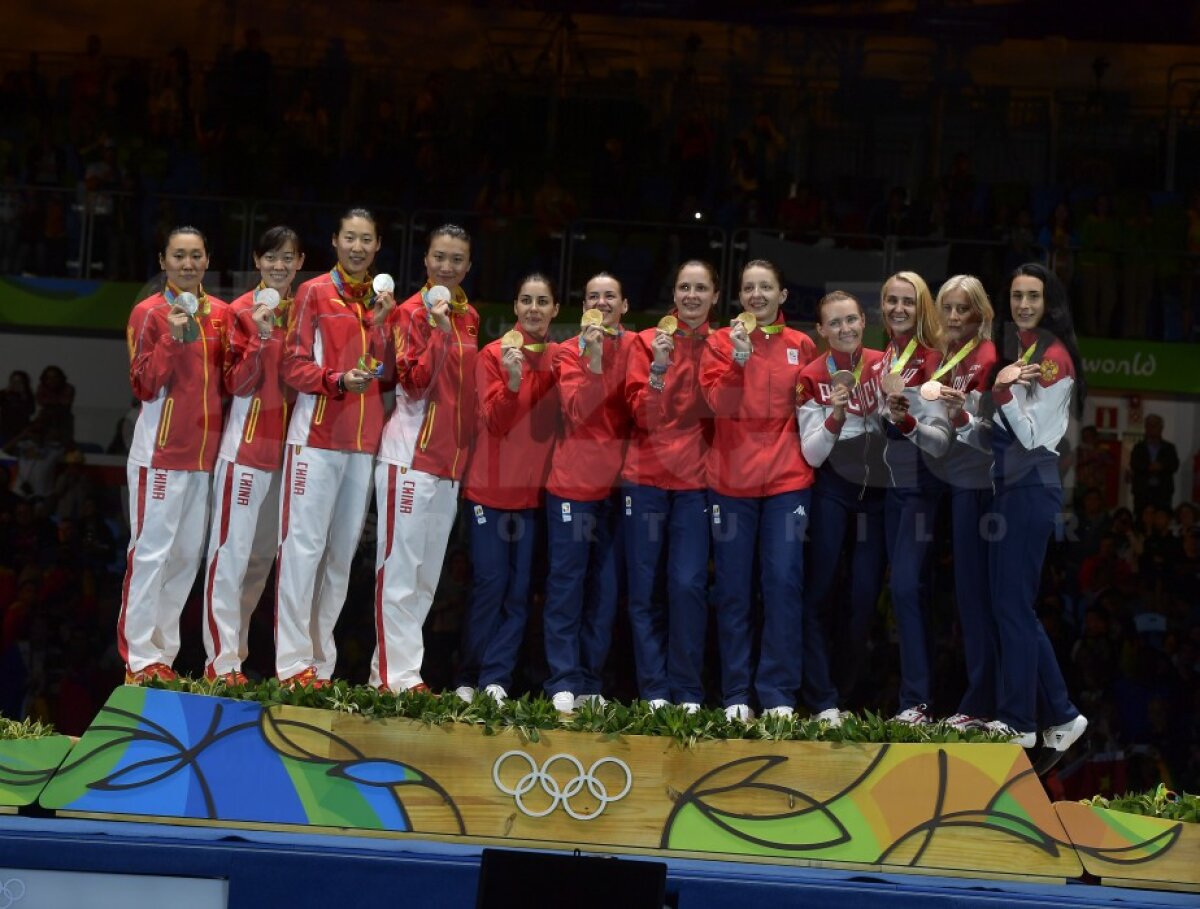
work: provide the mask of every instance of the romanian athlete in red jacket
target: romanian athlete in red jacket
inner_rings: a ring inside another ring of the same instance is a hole
[[[533,560],[542,525],[544,488],[560,423],[558,394],[551,365],[558,346],[547,340],[549,328],[559,309],[550,279],[533,273],[521,283],[514,305],[517,327],[479,352],[476,362],[478,413],[472,453],[464,485],[472,557],[473,585],[461,638],[457,684],[460,696],[472,694],[471,688],[480,687],[499,702],[508,696],[527,623]]]
[[[338,262],[331,271],[302,284],[296,294],[282,361],[283,380],[298,393],[288,429],[282,491],[276,615],[276,675],[288,685],[327,685],[337,663],[333,629],[345,600],[352,560],[360,537],[370,498],[373,461],[382,432],[383,410],[376,365],[386,356],[387,340],[383,324],[395,305],[391,291],[374,292],[369,270],[380,245],[374,217],[365,209],[351,209],[342,218],[332,240]]]
[[[250,616],[258,604],[278,546],[279,489],[285,435],[295,393],[282,379],[281,364],[286,328],[292,305],[292,284],[304,261],[299,237],[293,229],[278,225],[265,231],[254,248],[254,261],[262,276],[257,288],[234,300],[229,309],[230,329],[223,384],[231,399],[213,481],[213,519],[209,535],[208,564],[205,574],[203,636],[206,653],[205,677],[237,684],[246,682],[240,668],[247,655]]]
[[[211,476],[221,432],[221,378],[227,334],[227,305],[205,294],[201,283],[209,261],[205,238],[195,227],[179,227],[172,231],[159,258],[166,283],[163,291],[134,306],[127,329],[132,390],[142,404],[127,460],[131,532],[117,633],[119,651],[126,665],[126,683],[137,684],[153,678],[173,679],[172,663],[179,650],[179,618],[202,558]]]
[[[935,718],[930,706],[933,688],[927,626],[921,582],[937,511],[938,489],[927,465],[929,457],[941,458],[950,447],[951,433],[945,406],[940,399],[928,400],[919,393],[941,363],[942,330],[929,289],[919,274],[901,271],[885,281],[881,293],[881,311],[889,341],[877,369],[886,444],[885,459],[889,474],[889,487],[885,497],[885,524],[890,571],[889,578],[900,649],[901,680],[897,721],[915,724],[929,723]]]
[[[715,418],[715,432],[707,466],[716,579],[713,593],[720,636],[723,701],[730,719],[749,720],[752,677],[760,706],[774,714],[791,715],[801,683],[803,556],[813,473],[803,456],[796,421],[796,386],[801,369],[815,356],[815,345],[807,335],[786,325],[781,309],[787,294],[780,271],[770,262],[755,259],[742,270],[739,299],[745,314],[755,317],[752,331],[742,317],[711,335],[701,361],[700,385]],[[764,616],[759,663],[755,674],[751,662],[753,571],[756,551],[759,557]]]
[[[470,268],[470,237],[462,227],[447,224],[432,231],[425,259],[427,285],[394,310],[387,324],[394,351],[396,405],[386,424],[375,473],[378,526],[375,608],[377,645],[371,663],[371,685],[395,691],[425,687],[420,673],[424,656],[422,628],[432,602],[457,508],[457,500],[475,421],[475,363],[480,319],[460,286]]]
[[[887,484],[879,413],[877,368],[882,353],[862,346],[867,317],[858,299],[842,291],[833,291],[819,301],[817,330],[829,349],[802,369],[797,389],[799,429],[804,456],[816,472],[810,519],[804,621],[803,698],[818,719],[837,727],[843,722],[840,707],[849,704],[866,657],[871,622],[882,586],[885,563],[884,492]],[[846,560],[847,588],[835,594],[843,556]]]
[[[657,327],[639,333],[630,352],[624,394],[634,424],[622,474],[623,531],[628,572],[628,607],[640,697],[656,708],[672,701],[692,712],[705,699],[702,679],[707,621],[707,584],[710,543],[705,465],[712,436],[712,414],[699,388],[700,361],[710,336],[709,318],[721,285],[713,266],[695,259],[678,267],[673,287],[674,309]],[[665,548],[665,603],[657,600],[659,568]]]
[[[546,497],[550,567],[547,580],[543,627],[549,674],[545,687],[559,711],[570,712],[577,700],[601,697],[601,675],[611,642],[619,588],[619,544],[615,538],[613,506],[614,489],[622,464],[630,427],[624,391],[628,354],[637,339],[622,329],[620,319],[629,308],[618,279],[602,272],[586,282],[583,317],[599,312],[599,322],[582,326],[580,335],[561,344],[553,361],[563,417],[563,434],[554,450]]]

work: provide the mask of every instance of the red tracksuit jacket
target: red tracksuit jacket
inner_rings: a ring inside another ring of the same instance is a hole
[[[229,307],[230,333],[225,361],[224,386],[226,392],[233,396],[220,446],[220,456],[228,461],[266,471],[274,471],[280,469],[288,418],[296,393],[283,381],[281,366],[287,323],[292,303],[282,304],[275,311],[275,325],[268,340],[261,339],[253,316],[255,291],[251,291],[236,299]]]
[[[737,497],[763,497],[806,488],[813,484],[813,470],[803,458],[796,417],[796,388],[800,371],[816,354],[815,344],[805,333],[787,326],[781,313],[772,327],[776,333],[765,333],[760,325],[751,335],[753,353],[743,368],[733,361],[729,327],[712,333],[701,359],[699,384],[715,418],[715,431],[708,461],[709,487],[721,495]]]
[[[500,340],[488,344],[478,355],[475,368],[478,411],[473,447],[464,485],[466,498],[476,503],[505,511],[539,507],[550,468],[550,460],[560,429],[559,398],[552,366],[558,346],[551,341],[544,349],[518,325],[526,345],[524,352],[526,365],[519,390],[514,393],[508,388],[508,373],[501,364]]]
[[[335,270],[310,280],[298,288],[285,343],[282,365],[283,381],[299,392],[287,435],[287,443],[325,449],[374,454],[378,450],[384,415],[379,383],[373,381],[363,394],[339,392],[338,379],[365,358],[386,359],[387,341],[383,329],[372,324],[370,281],[351,286],[344,278],[341,289],[334,279]]]
[[[385,425],[379,459],[452,480],[462,479],[475,421],[475,362],[478,344],[479,317],[460,288],[456,293],[450,315],[451,328],[448,333],[430,324],[423,298],[428,286],[399,305],[389,316],[387,326],[395,354],[396,407]]]
[[[658,329],[647,329],[637,335],[629,353],[625,391],[626,403],[633,422],[630,442],[626,452],[622,478],[629,483],[671,490],[695,490],[707,487],[706,465],[713,429],[712,413],[700,390],[698,380],[701,358],[711,330],[706,323],[693,332],[681,323],[673,338],[675,346],[661,392],[649,387],[649,376],[653,354],[651,346]]]
[[[170,288],[135,305],[126,330],[130,356],[130,379],[133,393],[142,403],[128,457],[133,464],[172,470],[212,471],[218,452],[222,414],[222,372],[228,329],[226,303],[205,294],[196,318],[201,330],[198,340],[188,343],[172,339],[167,320],[175,294]]]

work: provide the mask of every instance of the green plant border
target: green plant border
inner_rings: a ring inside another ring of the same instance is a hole
[[[58,734],[52,725],[32,719],[14,720],[0,715],[0,741],[30,740],[51,737]]]
[[[1085,805],[1119,812],[1168,820],[1195,823],[1200,823],[1200,797],[1187,793],[1177,793],[1171,790],[1164,784],[1159,784],[1154,790],[1138,793],[1127,793],[1110,799],[1100,796],[1082,800]]]
[[[748,724],[729,720],[721,709],[702,709],[690,715],[677,705],[653,709],[646,701],[589,703],[563,717],[545,696],[513,698],[500,705],[480,691],[469,704],[450,692],[439,694],[427,691],[391,693],[338,680],[324,688],[283,688],[275,678],[240,685],[182,677],[171,682],[149,681],[149,687],[259,702],[265,706],[284,705],[334,710],[371,719],[402,718],[434,725],[457,723],[478,727],[484,735],[493,735],[512,728],[529,741],[538,741],[542,732],[559,729],[615,737],[626,735],[664,736],[689,746],[701,741],[738,739],[862,743],[923,743],[1002,742],[1006,739],[986,731],[962,732],[940,723],[923,727],[899,723],[869,711],[847,715],[839,729],[806,717],[762,717]]]

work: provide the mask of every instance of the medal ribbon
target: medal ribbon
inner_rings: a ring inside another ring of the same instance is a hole
[[[201,285],[197,287],[196,295],[198,302],[197,314],[192,318],[197,318],[203,316],[207,316],[211,307],[206,293]],[[183,292],[168,281],[165,286],[163,292],[164,297],[170,306],[174,306],[177,296]]]
[[[1035,342],[1026,349],[1020,358],[1020,362],[1028,365],[1037,345],[1036,339]]]
[[[931,380],[937,380],[944,374],[951,370],[959,363],[978,345],[980,338],[977,336],[959,350],[957,354],[945,363],[931,376]]]
[[[889,372],[895,374],[900,373],[914,352],[917,346],[917,340],[915,335],[908,343],[904,350],[898,359],[896,358],[895,349],[890,341],[887,350],[892,363]]]
[[[853,372],[856,387],[858,385],[865,362],[865,357],[860,355],[858,363]],[[831,353],[827,355],[827,367],[830,377],[837,371],[834,359]]]
[[[351,300],[364,303],[369,306],[373,303],[373,292],[369,274],[363,281],[354,281],[344,270],[339,262],[330,272],[331,279],[338,291],[340,297],[344,300]]]
[[[785,323],[775,323],[767,325],[760,325],[756,327],[766,335],[772,335],[780,333],[787,327]]]

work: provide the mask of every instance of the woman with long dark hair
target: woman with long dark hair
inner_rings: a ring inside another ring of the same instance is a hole
[[[989,569],[992,605],[998,634],[1000,678],[996,717],[989,727],[1028,748],[1035,746],[1040,728],[1044,747],[1061,754],[1085,732],[1088,721],[1072,703],[1050,641],[1035,611],[1047,545],[1062,507],[1063,496],[1056,448],[1068,427],[1073,399],[1077,414],[1082,411],[1086,387],[1065,289],[1056,275],[1038,263],[1027,263],[1016,268],[1009,285],[1009,303],[1016,330],[1005,337],[1004,358],[1013,361],[996,375],[991,392],[995,410],[992,428],[995,494],[993,509],[1002,538],[990,546]]]

